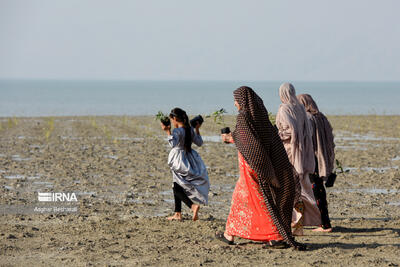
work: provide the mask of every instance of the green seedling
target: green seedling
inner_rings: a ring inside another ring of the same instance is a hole
[[[54,130],[54,117],[52,117],[47,119],[47,124],[45,128],[43,129],[44,131],[44,135],[47,141],[49,139],[51,135]]]
[[[8,120],[8,129],[11,129],[14,125],[14,123],[12,119],[10,117]]]
[[[98,126],[95,119],[93,118],[91,118],[91,124],[93,128],[97,129],[98,127]]]
[[[169,126],[170,125],[170,121],[169,117],[165,115],[162,111],[159,111],[155,116],[155,120],[158,120],[166,126]]]
[[[206,116],[206,118],[213,118],[214,122],[219,125],[225,125],[224,123],[224,119],[223,114],[227,113],[225,109],[223,108],[220,109]]]
[[[340,170],[340,173],[344,173],[344,170],[341,163],[337,158],[336,160],[336,170]]]
[[[108,127],[104,125],[103,127],[103,131],[106,136],[106,137],[108,140],[112,140],[112,136],[111,132],[108,128]]]
[[[276,123],[276,117],[270,112],[268,113],[269,119],[272,125],[275,125]]]

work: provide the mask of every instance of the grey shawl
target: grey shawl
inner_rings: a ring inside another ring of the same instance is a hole
[[[279,108],[276,119],[276,124],[278,128],[280,137],[283,142],[290,161],[294,167],[298,174],[302,175],[315,172],[315,161],[312,140],[312,131],[311,126],[306,114],[305,108],[300,103],[296,97],[295,87],[289,83],[283,83],[279,89],[280,98],[282,103]]]
[[[335,153],[334,150],[335,146],[334,141],[333,131],[331,125],[325,115],[321,112],[319,110],[317,105],[311,96],[307,94],[302,94],[297,96],[300,103],[303,104],[307,112],[307,115],[311,123],[313,132],[313,142],[314,152],[316,157],[318,161],[318,167],[319,175],[325,179],[333,172],[334,168]]]

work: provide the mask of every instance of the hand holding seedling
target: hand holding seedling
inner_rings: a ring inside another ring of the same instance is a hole
[[[170,120],[168,116],[163,113],[164,112],[159,111],[155,116],[155,120],[157,120],[161,121],[161,123],[167,126],[170,125]]]
[[[167,133],[169,135],[171,135],[171,125],[165,126],[167,125],[165,125],[161,122],[160,121],[161,129]]]
[[[197,123],[195,127],[195,131],[197,135],[201,135],[200,134],[199,128],[200,128],[202,124],[198,123]]]
[[[169,135],[171,135],[171,123],[169,117],[164,114],[163,112],[159,111],[155,116],[155,120],[159,120],[161,125],[162,130],[166,132]]]

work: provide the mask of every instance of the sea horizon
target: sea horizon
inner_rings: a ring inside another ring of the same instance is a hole
[[[153,115],[159,111],[167,112],[175,107],[180,107],[186,110],[188,114],[200,114],[205,115],[223,107],[230,114],[236,114],[233,104],[233,97],[232,92],[238,87],[244,85],[252,87],[262,98],[268,111],[275,115],[280,104],[278,89],[283,81],[241,80],[114,80],[110,79],[98,80],[83,79],[78,80],[56,79],[0,79],[0,117],[30,117],[53,116],[92,116],[125,115],[130,116]],[[308,93],[314,97],[321,111],[328,115],[400,115],[400,107],[396,101],[400,95],[400,81],[290,81],[295,85],[297,94]]]

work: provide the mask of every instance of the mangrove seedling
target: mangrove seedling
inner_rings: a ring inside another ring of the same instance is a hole
[[[215,124],[216,123],[217,125],[221,125],[225,126],[224,117],[223,115],[228,112],[223,108],[220,109],[215,111],[207,116],[205,117],[208,118],[213,118]],[[221,134],[227,134],[231,132],[229,127],[225,127],[221,129]]]
[[[219,125],[223,125],[224,123],[224,121],[223,114],[227,113],[225,109],[223,108],[220,109],[206,116],[206,118],[213,118],[214,122]]]
[[[10,129],[17,125],[18,123],[18,118],[17,120],[14,116],[13,118],[8,118],[8,128]]]
[[[112,133],[108,126],[104,125],[103,125],[102,129],[103,133],[110,142],[113,138]]]
[[[277,118],[270,112],[268,113],[269,119],[272,125],[275,125],[276,122],[275,118]]]
[[[91,122],[91,126],[96,129],[98,129],[98,126],[96,122],[95,118],[91,118],[90,120]]]
[[[45,128],[43,128],[44,132],[44,135],[47,141],[49,139],[51,135],[54,130],[54,121],[55,121],[53,117],[52,117],[45,119],[47,120],[47,124]]]
[[[163,112],[159,111],[155,116],[155,120],[157,120],[161,121],[161,123],[165,126],[170,126],[170,121],[169,117],[164,114]]]
[[[340,170],[340,173],[344,173],[345,172],[340,161],[337,159],[336,160],[336,170]]]

